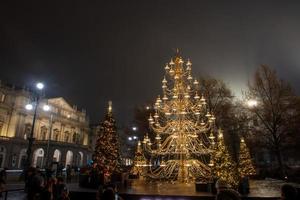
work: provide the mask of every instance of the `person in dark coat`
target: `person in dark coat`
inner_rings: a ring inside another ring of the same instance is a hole
[[[28,196],[28,200],[31,200],[40,199],[40,196],[43,190],[44,184],[44,179],[41,174],[42,173],[38,172],[35,168],[30,168],[28,171],[27,186]]]
[[[67,165],[66,172],[67,183],[70,183],[71,182],[71,178],[72,172],[71,174],[72,170],[70,165]]]
[[[53,200],[68,200],[69,198],[69,192],[67,186],[64,182],[64,181],[63,177],[58,177],[57,179],[57,183],[53,185]]]
[[[2,197],[2,193],[5,189],[6,179],[6,169],[3,169],[0,173],[0,197]]]
[[[289,184],[285,184],[281,186],[281,200],[294,200],[298,199],[297,194],[298,196],[296,188],[293,186]]]

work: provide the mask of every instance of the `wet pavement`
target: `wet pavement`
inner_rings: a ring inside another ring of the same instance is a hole
[[[119,191],[120,194],[124,193],[131,194],[147,195],[170,196],[174,195],[181,196],[196,196],[200,197],[203,196],[210,197],[214,196],[210,193],[200,192],[195,191],[195,185],[190,183],[188,184],[182,183],[184,184],[160,183],[154,183],[150,184],[143,181],[137,180],[132,183],[131,187],[126,188]],[[280,189],[281,185],[285,183],[284,181],[276,180],[268,179],[270,180],[254,180],[250,181],[250,193],[247,197],[280,197]],[[77,183],[71,183],[67,185],[71,193],[73,191],[79,192],[88,193],[94,193],[97,191],[93,189],[80,188]],[[26,194],[22,191],[9,191],[7,200],[21,200],[26,199]],[[25,188],[23,183],[15,183],[13,184],[8,184],[7,187],[8,190],[21,189]],[[299,184],[295,186],[300,187]]]
[[[205,196],[209,197],[214,195],[207,192],[200,192],[196,191],[195,184],[191,183],[178,183],[174,184],[170,183],[155,183],[149,184],[144,181],[140,180],[136,180],[132,182],[132,186],[125,189],[121,189],[120,193],[134,194],[145,195],[158,195],[167,196],[171,195],[184,196]],[[284,181],[274,180],[250,180],[250,192],[249,197],[280,197],[280,189],[281,185],[285,183]]]

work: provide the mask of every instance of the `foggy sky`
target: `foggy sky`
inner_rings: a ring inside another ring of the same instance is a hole
[[[46,93],[48,97],[63,96],[71,105],[75,104],[81,108],[85,108],[93,123],[102,120],[108,99],[113,101],[113,108],[120,125],[131,121],[133,107],[154,100],[161,91],[161,83],[164,73],[164,65],[173,56],[175,48],[179,48],[184,58],[190,58],[193,64],[192,72],[195,77],[208,75],[224,80],[233,90],[237,96],[246,86],[247,82],[257,67],[261,64],[267,64],[277,70],[279,75],[290,82],[299,94],[300,46],[300,1],[294,1],[195,1],[169,1],[165,0],[157,1],[128,1],[62,1],[20,1],[5,3],[1,1],[0,6],[0,79],[6,82],[30,86],[37,80],[42,80],[47,84]]]

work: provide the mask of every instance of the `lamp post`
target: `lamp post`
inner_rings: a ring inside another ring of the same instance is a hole
[[[40,82],[36,84],[36,88],[38,91],[38,92],[35,96],[35,100],[34,107],[32,104],[28,104],[24,107],[28,110],[32,110],[34,108],[33,122],[32,123],[30,135],[28,139],[28,145],[27,150],[26,152],[27,156],[25,164],[25,169],[27,169],[30,167],[32,158],[32,148],[34,140],[34,131],[36,119],[37,111],[39,103],[40,97],[40,93],[44,88],[44,84]]]

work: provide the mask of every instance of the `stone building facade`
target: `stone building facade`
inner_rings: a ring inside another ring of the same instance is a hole
[[[89,121],[85,111],[81,111],[77,110],[76,106],[71,106],[61,97],[57,98],[41,99],[38,105],[36,123],[35,122],[34,135],[35,140],[32,150],[33,154],[32,159],[32,166],[44,167],[48,159],[48,163],[57,162],[67,165],[78,166],[86,165],[91,158],[92,152],[92,146],[89,142]],[[34,110],[29,111],[25,109],[25,105],[32,102],[32,93],[26,90],[4,85],[0,83],[0,167],[7,167],[11,169],[21,169],[25,163],[26,157],[26,152],[28,145],[27,139],[30,135],[33,119]],[[42,109],[45,104],[49,105],[51,109],[47,112]]]

